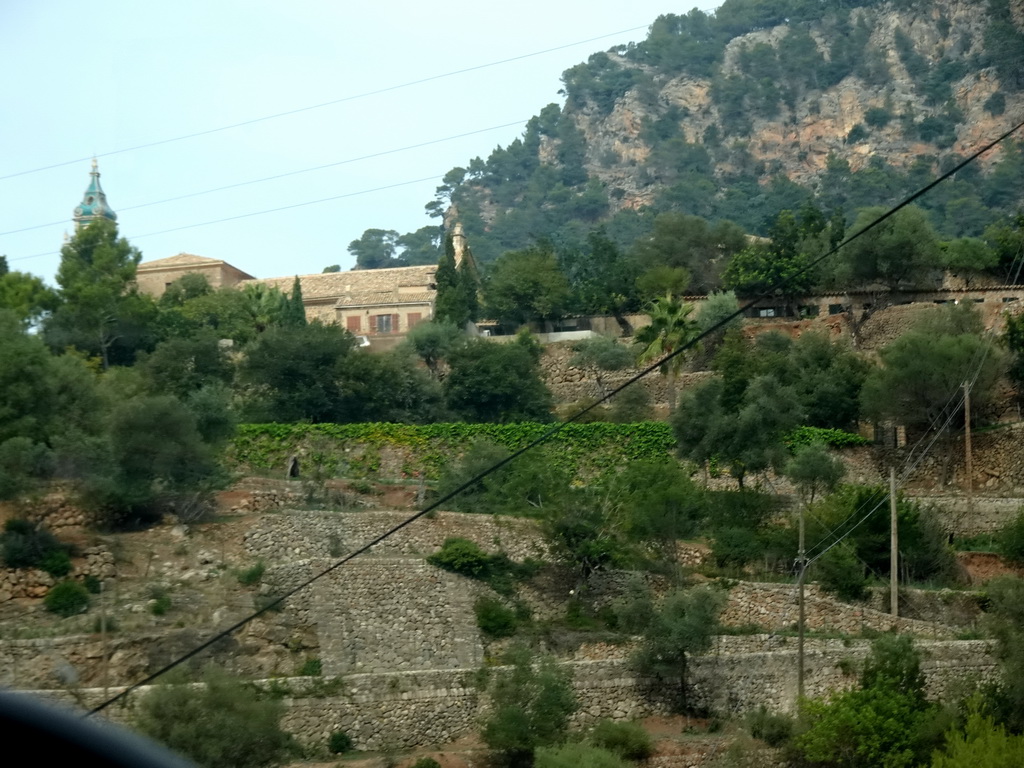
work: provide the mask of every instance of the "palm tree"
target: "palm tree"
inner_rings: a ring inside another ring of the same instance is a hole
[[[639,357],[640,363],[646,363],[665,358],[697,336],[699,329],[697,323],[689,317],[693,310],[693,306],[668,293],[663,297],[655,299],[649,304],[648,313],[652,323],[636,332],[635,342],[645,346]],[[676,403],[676,378],[684,360],[683,355],[678,355],[668,360],[664,361],[659,370],[666,380],[670,412],[674,411]]]
[[[246,298],[245,312],[258,333],[262,333],[269,327],[280,323],[287,313],[289,303],[288,298],[276,286],[270,286],[260,283],[247,283],[243,289],[243,294]]]

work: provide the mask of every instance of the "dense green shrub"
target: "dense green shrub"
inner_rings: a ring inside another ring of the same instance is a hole
[[[297,675],[302,676],[318,676],[322,675],[322,661],[318,658],[309,658],[304,661],[297,671]]]
[[[87,610],[90,601],[88,593],[84,586],[74,580],[65,580],[58,583],[50,589],[44,600],[45,607],[50,611],[64,617],[72,616]]]
[[[440,551],[427,557],[427,561],[431,564],[441,568],[467,577],[481,579],[487,575],[490,569],[491,557],[474,542],[460,537],[453,537],[445,540]]]
[[[616,722],[609,720],[602,720],[596,725],[591,733],[590,739],[597,746],[628,760],[647,760],[654,752],[654,745],[653,740],[649,733],[636,723]]]
[[[254,585],[260,581],[265,573],[266,567],[264,561],[259,561],[252,566],[246,569],[237,572],[236,576],[240,584],[246,586],[250,586]]]
[[[60,578],[66,576],[71,572],[72,566],[69,554],[66,549],[61,548],[49,551],[39,564],[40,568],[55,577]]]
[[[862,123],[856,123],[848,133],[846,139],[846,144],[854,144],[865,140],[869,137],[869,133]]]
[[[571,685],[571,672],[548,657],[537,658],[525,647],[520,646],[511,648],[504,660],[510,665],[496,672],[489,692],[494,706],[481,731],[482,740],[495,752],[499,765],[514,766],[533,766],[533,756],[538,747],[550,746],[564,741],[570,717],[578,707]],[[596,764],[584,761],[569,763],[574,766]]]
[[[762,706],[748,713],[744,720],[745,725],[752,736],[763,741],[772,747],[779,747],[786,743],[793,736],[794,724],[793,718],[785,714],[770,712],[766,707]]]
[[[807,548],[814,554],[819,545],[842,538],[851,546],[856,557],[873,572],[887,579],[890,566],[890,525],[888,489],[882,486],[860,486],[846,485],[815,506],[813,514],[807,520]],[[957,573],[955,557],[933,513],[910,499],[899,496],[897,502],[900,548],[904,554],[900,564],[912,581],[928,581],[951,584],[956,582]]]
[[[208,668],[203,675],[203,686],[165,684],[154,687],[139,703],[135,724],[140,731],[207,768],[258,768],[280,764],[294,749],[292,738],[280,728],[280,720],[285,708],[280,701],[266,696],[215,668]]]
[[[1005,94],[1001,91],[996,91],[988,98],[984,104],[984,108],[991,116],[999,116],[1004,114],[1006,106],[1006,99]]]
[[[474,608],[479,628],[486,634],[494,638],[508,637],[515,634],[519,621],[515,610],[506,606],[497,599],[486,597],[481,597],[476,601]]]
[[[155,586],[150,589],[150,598],[149,609],[152,614],[156,616],[164,616],[172,606],[172,600],[167,590],[163,587]]]
[[[762,550],[757,534],[753,529],[735,527],[723,527],[715,531],[711,546],[712,554],[716,565],[723,568],[741,568],[759,556]]]
[[[353,743],[351,738],[345,731],[335,731],[331,733],[328,742],[328,750],[333,754],[342,754],[353,750]]]
[[[865,111],[864,118],[864,122],[869,126],[873,128],[881,128],[888,124],[892,118],[892,114],[889,109],[882,107],[872,107]]]
[[[433,565],[458,574],[485,582],[496,592],[505,596],[512,596],[515,592],[515,585],[517,581],[527,580],[536,574],[541,565],[539,561],[528,559],[521,563],[516,563],[503,553],[488,555],[476,543],[464,538],[454,537],[446,540],[438,552],[427,557],[427,561]]]
[[[11,568],[39,568],[58,578],[65,576],[71,571],[71,565],[68,547],[62,544],[43,525],[35,525],[28,520],[16,518],[7,521],[0,537],[0,547],[4,564]]]
[[[859,600],[864,598],[866,587],[865,565],[858,559],[854,547],[845,542],[833,548],[814,564],[814,569],[808,577],[816,579],[823,590],[833,594],[843,600]]]
[[[1001,529],[997,535],[996,540],[999,553],[1012,562],[1020,564],[1024,562],[1024,508],[1008,524]]]
[[[622,759],[613,752],[599,747],[576,743],[570,743],[556,747],[538,748],[533,765],[537,768],[579,768],[584,765],[588,768],[628,768],[629,764]]]

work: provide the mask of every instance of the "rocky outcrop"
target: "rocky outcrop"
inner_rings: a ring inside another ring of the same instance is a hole
[[[862,18],[872,31],[868,45],[879,53],[890,74],[882,84],[869,83],[852,74],[830,88],[807,91],[770,118],[754,114],[750,135],[740,137],[753,160],[798,182],[814,184],[831,154],[846,158],[854,171],[866,165],[872,157],[883,156],[896,167],[907,167],[924,155],[965,154],[1001,133],[1024,115],[1024,101],[1008,93],[1006,114],[994,115],[985,109],[986,102],[1001,86],[992,68],[971,71],[952,84],[955,105],[964,115],[951,148],[922,141],[896,117],[909,114],[913,122],[944,113],[948,105],[929,103],[900,60],[895,42],[899,30],[914,40],[916,52],[933,66],[949,54],[963,60],[983,56],[988,14],[978,12],[977,3],[966,0],[951,0],[895,10],[890,4],[854,9],[851,24]],[[613,207],[638,208],[650,203],[657,189],[640,173],[650,151],[640,134],[645,121],[654,117],[648,95],[633,90],[620,99],[608,116],[586,107],[576,114],[576,123],[587,139],[587,170],[616,192],[611,197]],[[731,133],[711,96],[711,81],[687,75],[659,82],[658,107],[676,106],[684,117],[680,125],[687,141],[700,144],[708,128],[716,127],[723,136]],[[762,43],[776,45],[790,33],[787,25],[735,37],[726,47],[723,74],[735,73],[740,49]],[[886,108],[894,117],[887,125],[873,128],[865,139],[849,144],[847,138],[852,128],[863,123],[870,108]],[[824,23],[810,28],[821,52],[826,55],[832,30]],[[608,56],[623,67],[639,66],[613,53]],[[995,155],[984,159],[985,165],[993,162]]]

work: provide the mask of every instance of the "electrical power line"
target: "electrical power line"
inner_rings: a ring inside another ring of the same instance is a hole
[[[356,157],[296,170],[289,171],[273,175],[184,194],[149,202],[117,208],[122,212],[144,208],[252,185],[317,171],[425,147],[487,132],[524,124],[525,119],[511,122],[406,146],[377,152]],[[59,221],[34,225],[0,233],[0,237],[28,231],[67,224],[66,218]]]
[[[770,298],[794,281],[805,275],[844,247],[872,230],[951,176],[1006,139],[1024,126],[1021,122],[973,153],[956,166],[888,210],[829,250],[792,274],[771,284],[760,294],[689,341],[642,370],[600,398],[549,429],[528,444],[478,474],[455,489],[290,590],[259,610],[216,633],[213,637],[90,710],[85,717],[99,712],[191,658],[316,581],[334,571],[447,502],[464,491],[548,440],[566,427],[675,358],[688,351],[763,300]]]
[[[230,216],[212,220],[179,226],[157,231],[140,234],[133,234],[127,239],[134,240],[139,240],[159,235],[217,224],[230,221],[264,215],[328,202],[430,181],[435,181],[439,176],[434,174],[427,177],[394,183],[382,186],[313,200]],[[27,256],[8,258],[8,262],[20,261],[49,256],[58,255],[60,251],[49,251]]]
[[[1,181],[87,161],[93,158],[108,157],[178,142],[231,130],[369,97],[395,91],[430,82],[523,60],[643,29],[647,29],[650,25],[642,25],[610,33],[496,61],[469,67],[335,99],[315,104],[253,118],[230,124],[87,156],[0,176]]]
[[[955,414],[964,406],[966,395],[959,384],[951,393],[945,404],[938,411],[902,461],[896,488],[905,486],[940,438],[949,427]],[[865,505],[853,510],[814,545],[805,551],[809,553],[827,543],[825,548],[811,560],[818,560],[829,550],[836,546],[875,513],[884,504],[884,499],[841,535],[837,535],[848,523],[864,511]],[[968,383],[968,389],[973,388],[994,345],[993,341],[980,346],[966,369],[974,372]],[[1019,247],[1017,252],[1007,269],[1007,275],[1019,275],[1024,263],[1024,248]],[[914,456],[923,446],[925,450],[918,456]],[[938,423],[945,413],[945,419]]]

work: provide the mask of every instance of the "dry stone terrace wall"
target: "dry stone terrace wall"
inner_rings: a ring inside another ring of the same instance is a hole
[[[954,633],[947,627],[929,622],[894,616],[868,608],[838,602],[825,597],[816,585],[807,585],[805,593],[806,626],[811,630],[856,634],[860,634],[865,630],[884,632],[893,631],[935,638],[951,638]],[[721,616],[722,623],[728,626],[743,626],[752,625],[772,630],[789,630],[798,622],[797,590],[794,585],[765,584],[742,582],[730,589],[727,604]]]
[[[749,653],[708,655],[694,660],[692,682],[696,698],[711,710],[720,713],[741,713],[763,705],[774,711],[793,712],[796,702],[796,678],[797,656],[794,639],[790,638],[793,646],[790,650]],[[922,670],[926,683],[926,694],[933,700],[991,679],[997,671],[992,645],[987,641],[951,641],[947,642],[920,642],[916,645],[922,653]],[[846,689],[858,684],[859,672],[870,649],[868,642],[853,643],[848,647],[839,641],[825,645],[809,643],[805,652],[805,694],[813,699],[825,696],[831,691]]]
[[[38,569],[24,568],[0,568],[0,603],[17,598],[43,598],[49,590],[58,580],[46,572]],[[102,545],[84,549],[81,557],[74,560],[71,577],[76,578],[92,575],[98,578],[110,578],[114,573],[114,555]]]
[[[1024,422],[1018,422],[987,431],[975,432],[972,436],[973,486],[976,493],[992,496],[1005,496],[1024,489]],[[966,486],[964,444],[961,438],[945,440],[922,458],[908,484],[909,487],[935,490],[944,489],[962,491]],[[898,467],[904,464],[910,452],[910,447],[891,451],[878,451],[876,461],[880,467],[893,463]]]
[[[399,558],[365,558],[328,574],[289,600],[286,610],[300,623],[314,627],[319,641],[320,656],[325,674],[337,674],[401,670],[474,668],[483,662],[483,648],[472,605],[479,588],[474,582],[434,567],[419,559]],[[271,569],[265,578],[279,590],[288,589],[330,566],[331,560],[312,560],[295,566]]]
[[[945,532],[957,537],[964,537],[997,532],[1016,516],[1024,506],[1024,498],[1016,496],[1008,497],[975,496],[973,504],[969,505],[964,496],[942,495],[918,495],[914,497],[920,504],[933,508]]]
[[[541,376],[558,403],[568,403],[601,396],[593,371],[570,365],[574,342],[557,342],[545,345],[540,364]],[[668,401],[668,392],[665,377],[655,373],[649,375],[638,383],[647,390],[653,404],[665,405]],[[676,386],[677,396],[686,389],[697,385],[714,375],[709,371],[683,373],[678,376]],[[602,373],[602,381],[609,390],[620,385],[639,372],[640,368],[631,368],[622,371]],[[621,342],[628,347],[629,341]]]
[[[339,691],[325,696],[322,691],[333,687],[331,679],[309,678],[278,679],[264,683],[292,693],[284,699],[286,710],[283,726],[307,746],[321,749],[332,731],[345,730],[359,749],[405,748],[446,742],[475,732],[490,706],[486,696],[476,685],[476,669],[348,675],[340,680]],[[796,650],[785,650],[751,654],[718,653],[694,658],[691,665],[691,694],[695,704],[720,713],[742,713],[763,705],[778,711],[792,711],[796,696]],[[676,684],[636,677],[625,660],[567,662],[580,706],[572,724],[580,729],[605,718],[621,720],[670,713]],[[919,644],[929,697],[988,679],[996,669],[989,644],[981,640]],[[811,697],[854,685],[868,645],[815,647],[810,643],[806,659],[806,690]],[[102,688],[75,691],[81,705],[92,706],[105,699]],[[125,722],[131,718],[131,707],[106,710],[109,718]],[[67,700],[68,695],[47,691],[48,695]]]
[[[245,536],[245,547],[253,556],[271,564],[312,557],[327,557],[345,553],[366,543],[408,518],[409,512],[372,511],[350,512],[313,512],[289,510],[277,515],[264,515]],[[425,516],[399,531],[373,548],[370,555],[424,557],[440,549],[447,538],[456,537],[468,538],[490,553],[502,551],[515,560],[544,557],[547,549],[533,521],[508,517],[447,512],[439,512],[432,516]]]

